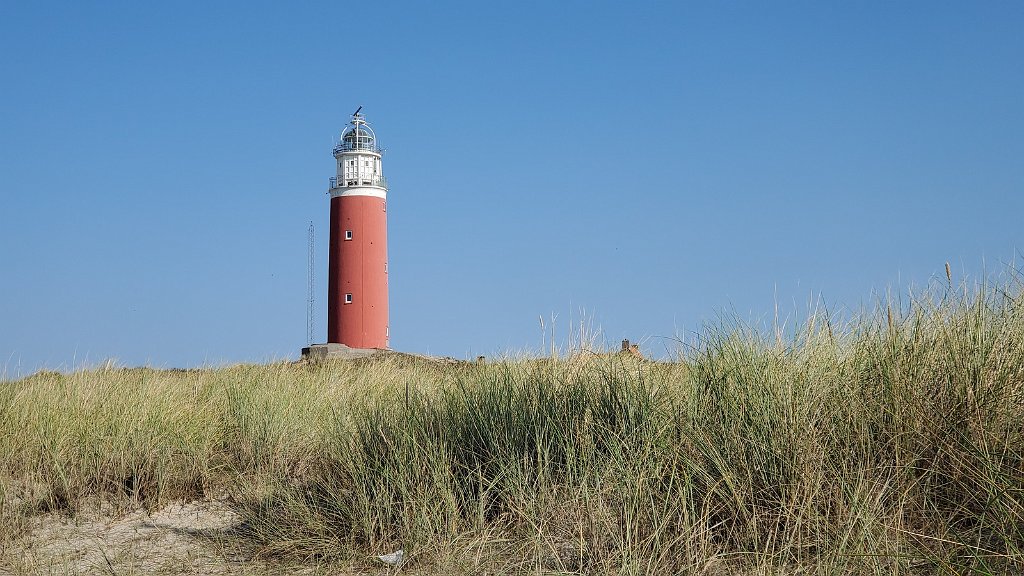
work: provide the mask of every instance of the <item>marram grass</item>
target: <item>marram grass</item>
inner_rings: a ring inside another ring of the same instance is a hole
[[[478,364],[434,362],[397,355],[349,363],[286,364],[183,371],[121,369],[39,374],[0,385],[0,542],[16,536],[29,516],[46,510],[72,514],[85,499],[99,495],[123,504],[155,507],[176,498],[228,498],[247,518],[238,534],[257,554],[299,562],[356,561],[404,547],[408,570],[430,573],[645,574],[999,574],[1024,572],[1024,305],[1016,278],[996,287],[939,291],[902,306],[887,304],[843,326],[817,314],[787,340],[741,327],[708,330],[677,362],[659,364],[616,355],[576,354],[564,359],[518,359]]]

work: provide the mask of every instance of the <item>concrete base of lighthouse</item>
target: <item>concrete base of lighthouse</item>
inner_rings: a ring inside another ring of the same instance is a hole
[[[326,343],[324,344],[315,344],[302,348],[301,354],[303,359],[316,360],[324,360],[333,359],[348,360],[368,357],[387,351],[380,349],[374,349],[352,348],[340,343]]]

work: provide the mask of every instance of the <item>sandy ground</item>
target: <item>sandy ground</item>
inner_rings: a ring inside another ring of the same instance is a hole
[[[0,542],[0,576],[41,575],[150,575],[163,576],[196,575],[239,575],[264,576],[277,574],[352,576],[409,574],[418,575],[446,573],[429,567],[417,569],[392,569],[382,565],[369,570],[337,565],[311,565],[273,563],[251,557],[235,537],[241,520],[227,502],[218,500],[178,502],[148,513],[141,509],[118,513],[109,503],[96,499],[86,503],[73,517],[54,513],[41,514],[31,518],[24,533],[12,541]],[[711,576],[733,573],[757,573],[730,571],[719,560],[711,560],[705,565],[700,573]],[[491,571],[479,566],[471,569],[468,565],[456,571],[486,576]]]
[[[101,502],[71,518],[56,514],[47,514],[35,517],[25,535],[6,546],[0,555],[0,575],[33,574],[151,574],[168,575],[191,574],[227,575],[244,574],[315,574],[324,572],[309,567],[275,566],[247,558],[244,553],[223,543],[231,540],[226,537],[239,522],[239,517],[226,503],[215,501],[177,502],[151,513],[139,510],[114,517]]]

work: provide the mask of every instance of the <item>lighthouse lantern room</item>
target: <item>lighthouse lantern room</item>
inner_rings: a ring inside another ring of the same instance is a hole
[[[328,343],[340,343],[352,348],[373,349],[389,349],[386,200],[387,188],[381,161],[383,150],[379,147],[374,133],[361,113],[361,106],[353,115],[333,149],[337,176],[330,178],[330,230],[328,288]]]

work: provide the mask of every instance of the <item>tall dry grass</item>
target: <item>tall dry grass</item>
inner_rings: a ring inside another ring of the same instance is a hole
[[[359,559],[405,547],[409,566],[455,573],[822,573],[853,574],[1012,573],[1024,570],[1024,318],[1019,276],[997,285],[937,289],[904,304],[883,302],[876,309],[842,325],[823,314],[813,314],[788,340],[737,325],[708,330],[674,363],[655,363],[612,355],[581,354],[562,359],[517,359],[483,364],[439,363],[397,355],[348,363],[280,364],[191,371],[124,369],[42,374],[0,385],[0,514],[8,539],[28,515],[49,509],[73,514],[82,501],[99,494],[129,505],[155,506],[174,498],[227,497],[246,515],[243,537],[260,553],[294,559]]]

